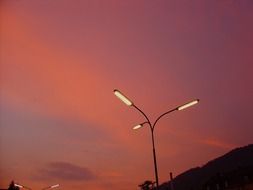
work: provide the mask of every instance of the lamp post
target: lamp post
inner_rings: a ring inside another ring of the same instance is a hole
[[[61,185],[57,184],[55,185],[54,185],[43,188],[41,189],[44,190],[56,188],[60,186]]]
[[[172,112],[177,111],[183,110],[198,103],[199,101],[199,99],[197,99],[179,106],[166,112],[162,114],[157,118],[153,124],[150,121],[150,120],[144,112],[139,108],[128,98],[122,93],[119,90],[115,89],[114,92],[115,95],[123,102],[128,106],[131,106],[138,110],[141,114],[145,117],[146,121],[132,128],[135,130],[136,130],[142,127],[146,124],[150,127],[152,140],[153,156],[155,173],[156,183],[157,190],[159,186],[158,170],[157,165],[155,146],[154,139],[154,130],[157,123],[162,117]]]
[[[14,186],[17,187],[21,188],[22,190],[22,188],[30,190],[32,190],[32,189],[26,186],[15,183]]]
[[[56,188],[60,186],[61,185],[58,184],[54,185],[43,188],[41,189],[43,190]],[[22,188],[30,190],[32,190],[32,189],[26,186],[18,184],[14,184],[14,186],[18,187],[22,189]]]

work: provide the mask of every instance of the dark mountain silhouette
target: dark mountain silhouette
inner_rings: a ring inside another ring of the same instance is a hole
[[[177,176],[173,181],[174,189],[177,190],[190,190],[192,189],[197,190],[201,190],[204,184],[214,176],[220,173],[227,173],[233,171],[238,170],[238,168],[253,168],[253,144],[243,147],[234,149],[226,154],[211,161],[201,167],[199,167],[193,168]],[[162,184],[159,189],[164,190],[171,190],[170,186],[170,182],[169,182]]]

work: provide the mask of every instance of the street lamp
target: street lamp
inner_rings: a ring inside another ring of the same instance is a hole
[[[18,187],[22,189],[22,188],[30,190],[32,190],[32,189],[26,186],[18,184],[14,184],[14,186]],[[50,186],[43,188],[42,189],[42,190],[51,189],[59,187],[59,184],[54,185]]]
[[[154,166],[155,172],[156,184],[157,190],[159,186],[158,171],[157,166],[156,155],[154,139],[154,132],[155,126],[157,123],[163,116],[175,111],[180,111],[185,109],[198,103],[199,101],[199,99],[197,99],[179,106],[166,112],[162,114],[157,118],[153,124],[152,125],[149,119],[145,113],[132,102],[129,98],[119,91],[120,90],[115,89],[114,92],[115,95],[123,102],[128,106],[132,106],[136,109],[145,117],[146,121],[132,128],[135,130],[139,129],[145,125],[143,124],[148,124],[150,128],[151,132],[152,142],[153,154]]]
[[[130,106],[134,105],[133,104],[131,100],[130,100],[118,90],[114,90],[114,94],[122,101],[127,105]]]
[[[58,184],[54,185],[43,188],[41,189],[43,190],[56,188],[60,186],[61,185]]]
[[[32,189],[26,186],[15,183],[14,186],[17,187],[21,188],[22,190],[22,188],[30,190],[32,190]]]

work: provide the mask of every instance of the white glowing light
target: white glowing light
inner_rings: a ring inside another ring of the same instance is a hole
[[[124,95],[118,90],[114,90],[114,94],[122,101],[127,105],[130,106],[134,104]]]
[[[192,101],[181,106],[176,109],[181,110],[182,110],[194,105],[198,103],[199,101],[199,99]]]

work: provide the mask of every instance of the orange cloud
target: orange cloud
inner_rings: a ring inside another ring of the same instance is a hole
[[[207,145],[217,147],[219,148],[231,150],[231,149],[236,147],[236,145],[230,144],[226,142],[215,139],[206,139],[201,142]]]

